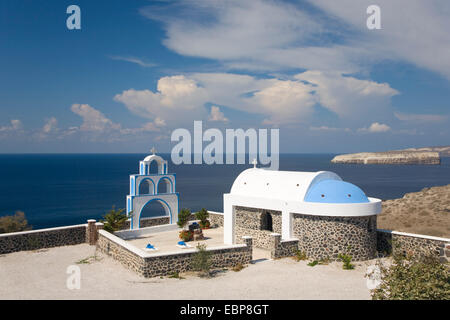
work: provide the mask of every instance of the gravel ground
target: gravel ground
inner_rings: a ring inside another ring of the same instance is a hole
[[[238,272],[224,271],[209,279],[200,278],[193,274],[183,275],[185,279],[157,278],[145,279],[126,269],[112,258],[98,254],[98,259],[89,258],[86,263],[76,263],[94,255],[96,248],[85,244],[34,251],[13,253],[0,256],[0,299],[371,299],[364,275],[367,267],[375,262],[359,262],[355,270],[342,270],[341,263],[334,262],[328,265],[308,266],[306,261],[297,262],[289,258],[274,260],[262,259]],[[68,289],[66,283],[69,276],[66,272],[69,265],[79,266],[81,273],[81,289]]]

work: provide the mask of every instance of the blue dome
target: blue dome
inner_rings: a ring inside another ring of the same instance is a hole
[[[332,203],[365,203],[369,202],[368,198],[362,190],[358,187],[350,183],[338,180],[323,180],[312,186],[305,196],[305,202]]]

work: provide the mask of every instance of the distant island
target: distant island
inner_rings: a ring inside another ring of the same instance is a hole
[[[333,163],[356,164],[416,164],[435,165],[439,165],[441,161],[441,156],[447,157],[450,156],[450,146],[446,146],[442,147],[434,147],[412,148],[401,150],[397,150],[382,152],[366,152],[350,154],[337,155],[330,161]]]

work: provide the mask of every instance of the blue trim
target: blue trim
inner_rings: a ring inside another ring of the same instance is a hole
[[[172,180],[168,177],[161,177],[158,182],[158,186],[157,190],[159,189],[159,185],[162,180],[168,180],[170,182],[171,188],[170,192],[163,193],[161,194],[166,194],[170,193],[170,194],[174,193],[174,184]],[[158,193],[159,195],[159,192]]]
[[[170,220],[170,224],[172,224],[172,212],[171,208],[165,200],[158,198],[155,198],[151,199],[147,202],[146,202],[144,206],[143,205],[139,214],[138,221],[138,228],[140,228],[140,226],[141,214],[143,210],[150,202],[155,201],[160,201],[164,203],[168,209],[169,213]]]

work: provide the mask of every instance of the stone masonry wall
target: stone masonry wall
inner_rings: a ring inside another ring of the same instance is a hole
[[[376,257],[377,236],[376,229],[376,216],[356,217],[337,217],[294,214],[293,221],[293,236],[299,239],[299,250],[304,251],[309,258],[318,259],[328,258],[332,260],[337,259],[339,253],[346,253],[351,255],[354,261],[367,260],[372,259]]]
[[[429,256],[429,255],[437,257],[442,263],[450,262],[450,239],[405,233],[394,231],[378,229],[377,232],[377,250],[381,255],[394,254],[400,254],[404,255],[409,254],[418,257]]]
[[[2,234],[0,234],[0,254],[29,250],[35,250],[60,246],[81,244],[86,242],[87,236],[86,232],[87,224],[78,225],[44,229]]]
[[[142,228],[160,225],[167,224],[171,223],[170,222],[170,217],[168,216],[164,216],[160,217],[154,217],[142,218],[140,223],[140,227]],[[211,212],[209,212],[209,218],[211,225],[211,226],[218,227],[223,227],[223,214],[219,213]],[[121,229],[121,230],[125,230],[130,229],[130,220],[127,220]],[[191,220],[195,220],[195,215],[193,214],[191,218]],[[176,221],[173,222],[176,223]]]
[[[106,236],[103,230],[99,232],[98,247],[101,251],[122,263],[126,267],[132,270],[142,276],[147,277],[164,276],[169,275],[175,272],[183,272],[192,270],[191,261],[197,250],[169,254],[154,254],[150,255],[137,253],[140,250],[134,249],[134,252],[122,244],[123,240],[113,235]],[[252,238],[245,238],[245,246],[239,246],[214,248],[206,249],[211,252],[212,268],[218,268],[233,267],[242,264],[242,265],[249,264],[252,258]]]
[[[280,211],[268,210],[256,208],[241,207],[237,206],[235,209],[235,219],[236,223],[235,228],[235,232],[236,242],[239,242],[242,236],[252,236],[254,246],[267,249],[271,249],[273,240],[271,236],[272,233],[281,233],[281,222],[282,220]],[[264,216],[268,214],[272,217],[272,230],[267,230],[266,220]]]

